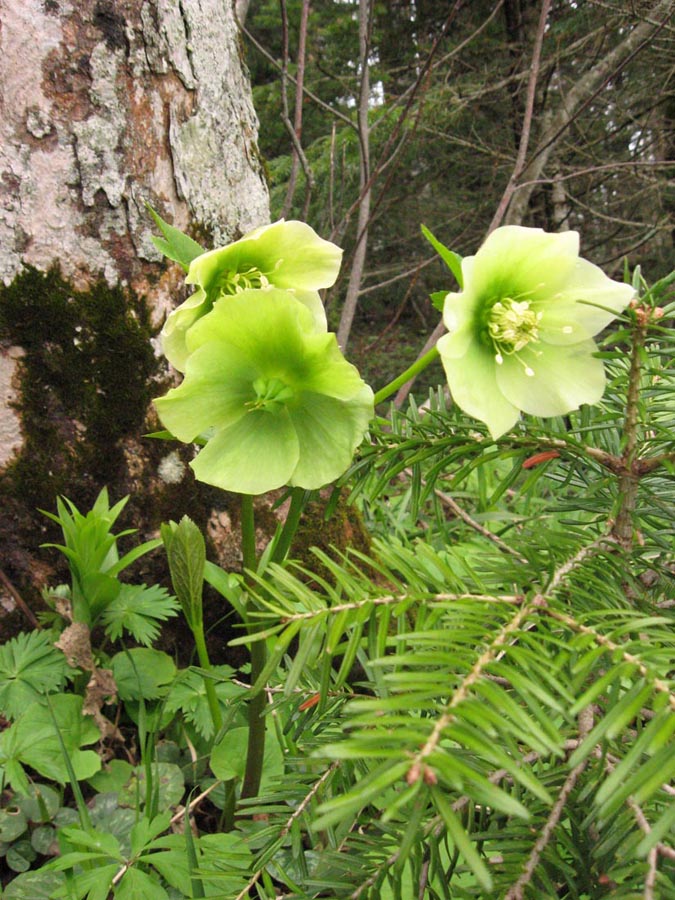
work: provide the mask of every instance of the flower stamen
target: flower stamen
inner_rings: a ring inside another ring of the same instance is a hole
[[[487,321],[487,335],[494,348],[496,364],[502,365],[504,361],[504,356],[514,356],[518,359],[518,353],[530,343],[538,341],[538,328],[542,313],[531,310],[529,301],[520,301],[507,297],[494,303],[490,311]],[[527,376],[534,375],[533,369],[523,363]]]
[[[244,271],[233,271],[229,270],[223,273],[220,283],[220,293],[224,295],[233,295],[241,293],[246,290],[255,289],[263,289],[270,286],[270,281],[257,267],[252,267]]]
[[[249,411],[264,410],[274,413],[279,412],[294,395],[294,390],[277,377],[268,378],[260,377],[254,381],[253,388],[256,393],[256,398],[249,401],[245,404]]]

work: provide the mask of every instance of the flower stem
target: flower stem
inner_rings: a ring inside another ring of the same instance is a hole
[[[434,346],[394,380],[381,389],[375,394],[374,401],[376,406],[394,393],[401,387],[418,374],[439,356],[438,350]]]
[[[260,689],[249,701],[248,712],[249,727],[246,766],[241,792],[241,800],[258,795],[262,774],[264,756],[266,720],[264,716],[266,701],[264,689]],[[251,495],[241,495],[241,526],[243,565],[245,571],[255,571],[257,566],[255,539],[255,525],[253,499]],[[266,664],[266,645],[264,639],[251,643],[251,686],[256,683]],[[249,634],[255,633],[256,627],[249,622],[247,626]]]
[[[256,567],[255,522],[254,516],[253,499],[251,495],[243,494],[241,497],[241,535],[243,564],[244,570],[255,571]]]
[[[208,705],[213,723],[216,737],[222,728],[223,722],[213,680],[206,675],[203,677]],[[193,630],[193,635],[198,656],[201,668],[207,671],[211,671],[211,665],[206,645],[203,624],[199,623]]]
[[[291,495],[291,500],[289,510],[280,535],[271,557],[271,561],[277,563],[282,563],[288,553],[299,524],[302,513],[303,512],[308,494],[303,488],[294,488]]]

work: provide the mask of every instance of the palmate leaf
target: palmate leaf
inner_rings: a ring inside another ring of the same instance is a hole
[[[216,695],[221,705],[221,710],[224,716],[228,707],[236,697],[240,697],[246,689],[232,683],[232,677],[236,671],[229,666],[213,666],[209,671],[188,669],[182,672],[173,684],[165,700],[165,709],[170,712],[181,711],[186,720],[191,723],[202,737],[209,739],[213,737],[214,731],[213,718],[209,707],[204,678],[214,678]],[[241,725],[245,723],[242,717]]]
[[[65,784],[69,779],[68,767],[64,759],[64,746],[78,780],[90,777],[101,768],[101,759],[95,751],[80,749],[100,739],[100,733],[92,717],[82,715],[82,697],[60,694],[50,700],[51,710],[37,703],[30,704],[10,728],[0,734],[0,774],[4,769],[4,776],[19,793],[28,793],[29,783],[23,766],[32,768],[44,776]]]
[[[63,653],[54,647],[52,637],[49,633],[34,631],[20,634],[0,647],[0,711],[7,719],[15,719],[32,703],[47,694],[59,691],[65,683],[69,674],[69,668]]]
[[[162,587],[152,586],[123,584],[112,601],[107,604],[101,615],[101,621],[105,628],[106,635],[112,640],[118,639],[125,630],[140,644],[149,647],[158,636],[161,622],[175,616],[180,608],[177,600]]]

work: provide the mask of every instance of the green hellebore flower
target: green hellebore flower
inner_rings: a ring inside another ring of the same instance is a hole
[[[311,311],[318,331],[327,331],[326,315],[317,290],[334,285],[340,267],[342,250],[332,243],[322,239],[305,222],[281,220],[275,223],[255,229],[236,242],[200,255],[190,265],[185,283],[198,285],[197,290],[181,305],[168,316],[162,332],[162,343],[165,356],[178,371],[184,371],[187,357],[186,334],[193,324],[211,310],[216,300],[227,295],[235,295],[249,289],[275,287],[294,291],[295,297]]]
[[[190,443],[201,436],[208,441],[191,464],[197,479],[233,492],[260,494],[287,484],[314,490],[334,480],[347,469],[373,415],[373,394],[354,367],[343,358],[334,334],[317,331],[311,312],[291,292],[270,288],[266,290],[245,290],[236,296],[217,300],[212,310],[191,327],[186,337],[188,355],[184,382],[154,402],[163,425],[182,441]]]
[[[597,403],[605,390],[604,363],[593,355],[597,349],[592,338],[624,309],[634,295],[632,286],[611,281],[599,268],[578,256],[579,237],[576,232],[549,234],[540,229],[508,226],[494,230],[475,255],[462,260],[463,288],[460,293],[448,293],[444,303],[443,317],[448,332],[437,344],[454,401],[463,411],[485,422],[494,439],[514,426],[521,412],[544,417],[563,415],[585,403]]]

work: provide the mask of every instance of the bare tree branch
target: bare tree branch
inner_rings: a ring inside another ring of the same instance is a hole
[[[298,46],[295,105],[294,112],[294,121],[292,125],[289,118],[287,92],[289,54],[288,49],[288,25],[286,0],[280,0],[283,37],[283,51],[281,87],[283,111],[282,118],[291,138],[292,143],[291,166],[286,196],[281,215],[285,219],[289,214],[293,203],[299,166],[301,163],[306,181],[306,189],[302,219],[306,217],[315,183],[312,171],[302,148],[301,140],[302,130],[303,94],[306,52],[306,44],[308,21],[310,9],[310,0],[303,0],[301,11]]]
[[[359,0],[359,47],[360,83],[358,115],[358,128],[360,155],[360,198],[357,227],[357,237],[345,302],[341,314],[337,335],[338,344],[345,351],[356,309],[366,256],[372,183],[370,175],[370,148],[368,116],[370,93],[369,66],[368,60],[370,45],[370,21],[372,13],[372,0]]]
[[[505,219],[507,223],[516,224],[522,222],[534,190],[532,182],[540,179],[559,137],[605,85],[621,71],[643,48],[647,46],[659,31],[666,26],[675,9],[675,0],[661,0],[650,10],[649,19],[638,24],[622,42],[606,55],[572,87],[559,107],[544,114],[538,144],[529,162],[517,175],[524,175],[524,180],[511,191],[511,200]]]
[[[519,177],[524,169],[530,137],[536,92],[541,63],[541,53],[552,0],[543,0],[534,45],[526,98],[525,110],[518,151],[515,164],[509,181],[488,229],[488,234],[500,225],[516,190]]]

